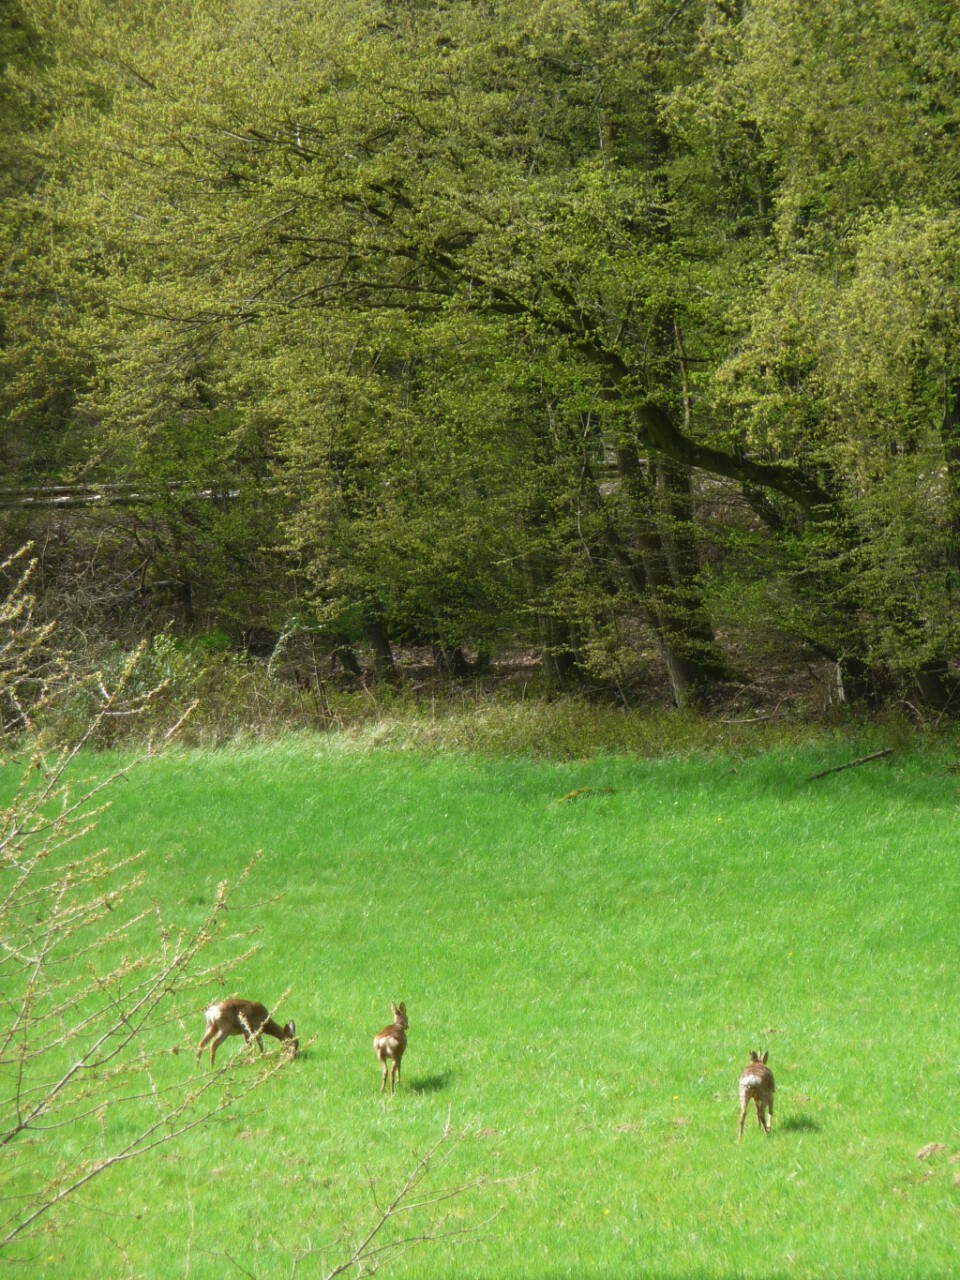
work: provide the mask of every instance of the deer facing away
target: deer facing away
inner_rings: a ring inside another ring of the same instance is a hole
[[[401,1060],[407,1044],[406,1033],[409,1024],[406,1011],[405,1002],[398,1005],[392,1004],[395,1022],[385,1027],[374,1037],[373,1045],[382,1069],[382,1077],[381,1094],[385,1091],[387,1080],[389,1062],[391,1096],[394,1092],[395,1081],[400,1079]]]
[[[738,1143],[742,1138],[746,1114],[750,1101],[754,1101],[759,1126],[769,1135],[771,1128],[775,1087],[773,1073],[767,1065],[768,1052],[764,1052],[762,1058],[756,1051],[751,1051],[751,1060],[740,1076],[739,1084],[740,1113]]]
[[[195,1054],[198,1062],[205,1046],[210,1043],[210,1064],[213,1068],[217,1048],[230,1036],[243,1035],[246,1041],[255,1039],[259,1048],[263,1053],[262,1035],[267,1034],[281,1041],[292,1042],[293,1054],[297,1052],[299,1043],[295,1036],[295,1023],[291,1020],[283,1027],[272,1019],[266,1006],[261,1003],[237,998],[232,998],[211,1005],[205,1012],[207,1028]]]

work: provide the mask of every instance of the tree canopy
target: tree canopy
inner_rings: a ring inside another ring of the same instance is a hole
[[[796,0],[402,0],[321,0],[280,4],[21,0],[4,21],[1,110],[17,132],[16,163],[2,193],[4,462],[15,484],[82,476],[138,488],[136,547],[145,579],[179,582],[189,625],[226,624],[238,635],[275,634],[294,612],[322,628],[333,648],[364,640],[388,666],[392,644],[418,639],[446,654],[535,642],[558,683],[588,674],[623,685],[657,653],[676,704],[702,696],[741,659],[729,637],[781,637],[835,661],[849,697],[906,689],[945,706],[957,649],[960,381],[957,371],[960,16],[941,0],[851,0],[810,9]]]

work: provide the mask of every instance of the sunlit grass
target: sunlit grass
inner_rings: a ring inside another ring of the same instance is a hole
[[[302,1057],[239,1110],[163,1154],[105,1178],[84,1200],[85,1213],[37,1254],[38,1277],[236,1275],[225,1254],[258,1276],[287,1275],[296,1252],[323,1245],[331,1264],[346,1252],[336,1241],[372,1219],[371,1180],[382,1197],[451,1119],[473,1131],[457,1152],[454,1174],[504,1179],[450,1206],[464,1226],[498,1215],[466,1243],[429,1245],[396,1261],[397,1277],[528,1277],[947,1276],[954,1266],[960,1207],[960,1122],[956,1119],[960,782],[937,754],[897,757],[810,783],[809,774],[841,759],[810,750],[668,762],[613,760],[555,764],[444,755],[344,751],[305,740],[293,745],[166,757],[119,786],[97,836],[117,849],[149,849],[150,891],[174,917],[188,922],[208,906],[218,884],[264,850],[233,924],[261,926],[259,953],[221,991],[274,1002],[306,1041]],[[736,1080],[751,1048],[768,1048],[778,1087],[771,1140],[751,1122],[738,1148]],[[384,1104],[371,1037],[403,998],[412,1022],[401,1090]],[[167,1059],[169,1072],[190,1072],[204,1020],[199,1005],[170,1036],[184,1051]],[[935,1140],[946,1150],[922,1162],[916,1151]],[[317,1259],[297,1274],[323,1274]]]

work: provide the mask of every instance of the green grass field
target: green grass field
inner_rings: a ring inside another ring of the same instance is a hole
[[[168,755],[117,786],[96,838],[118,850],[149,849],[149,890],[177,920],[190,921],[258,849],[265,851],[234,924],[260,924],[260,952],[209,999],[234,993],[271,1002],[289,989],[277,1016],[296,1018],[304,1052],[240,1108],[169,1148],[93,1183],[64,1228],[39,1247],[32,1277],[290,1276],[295,1255],[316,1248],[297,1276],[323,1275],[358,1233],[447,1120],[470,1131],[453,1153],[445,1180],[486,1176],[491,1184],[449,1202],[452,1224],[478,1228],[458,1243],[432,1243],[393,1260],[394,1277],[661,1277],[665,1280],[747,1277],[945,1277],[956,1274],[960,1235],[959,978],[960,784],[945,754],[910,754],[810,782],[809,774],[858,752],[807,748],[737,760],[544,762],[343,750],[301,742],[259,749]],[[768,1049],[778,1088],[772,1138],[762,1136],[752,1115],[738,1147],[736,1081],[751,1048]],[[397,1096],[384,1103],[371,1038],[402,998],[410,1015],[409,1047]],[[171,1073],[192,1072],[203,1004],[183,1012],[182,1052],[162,1060]],[[248,1071],[239,1039],[219,1051]],[[945,1149],[925,1161],[916,1152],[935,1141]]]

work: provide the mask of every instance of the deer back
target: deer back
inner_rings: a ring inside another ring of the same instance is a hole
[[[374,1039],[374,1044],[378,1053],[384,1053],[389,1057],[401,1057],[406,1047],[406,1031],[409,1025],[405,1004],[403,1001],[398,1005],[392,1005],[395,1021],[381,1030]]]
[[[739,1087],[742,1096],[771,1098],[774,1091],[774,1076],[767,1063],[769,1053],[765,1051],[762,1057],[755,1051],[751,1051],[751,1060],[740,1076]]]
[[[293,1040],[295,1036],[295,1023],[291,1020],[284,1027],[277,1023],[269,1014],[267,1007],[263,1003],[239,998],[232,998],[220,1002],[210,1007],[206,1014],[208,1025],[215,1026],[221,1034],[232,1035],[256,1036],[266,1034],[283,1041]]]

